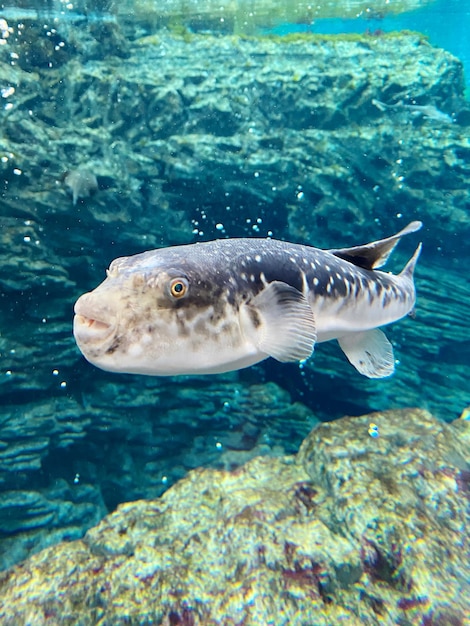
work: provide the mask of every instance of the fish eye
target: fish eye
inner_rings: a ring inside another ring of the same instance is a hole
[[[181,298],[186,295],[189,286],[188,281],[184,278],[176,278],[171,280],[170,285],[170,291],[171,295],[175,298]]]

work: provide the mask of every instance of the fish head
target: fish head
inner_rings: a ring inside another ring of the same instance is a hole
[[[116,259],[110,266],[105,280],[94,290],[81,296],[75,303],[74,334],[78,347],[89,362],[107,371],[156,375],[215,373],[238,368],[232,365],[238,353],[245,355],[236,307],[220,276],[193,260],[179,256],[168,254],[167,249]]]

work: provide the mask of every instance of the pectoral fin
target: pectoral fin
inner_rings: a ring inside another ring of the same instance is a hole
[[[393,374],[395,368],[394,361],[393,347],[383,332],[377,329],[354,333],[345,336],[338,339],[339,344],[351,364],[362,374],[370,378],[381,378],[389,376]]]
[[[245,337],[249,338],[260,351],[282,362],[297,361],[306,359],[312,354],[316,338],[315,322],[313,312],[304,295],[292,286],[279,281],[273,281],[248,303],[243,306],[240,312],[242,327]]]

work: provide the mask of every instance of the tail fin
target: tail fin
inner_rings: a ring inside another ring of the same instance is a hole
[[[422,243],[420,243],[417,248],[413,255],[407,263],[399,275],[401,277],[410,278],[408,279],[412,280],[416,264],[420,255],[422,247]]]

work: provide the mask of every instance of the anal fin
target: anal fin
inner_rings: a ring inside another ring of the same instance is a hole
[[[389,376],[393,374],[395,369],[393,347],[383,332],[377,329],[348,334],[338,339],[339,344],[351,364],[362,374],[370,378],[381,378]]]

